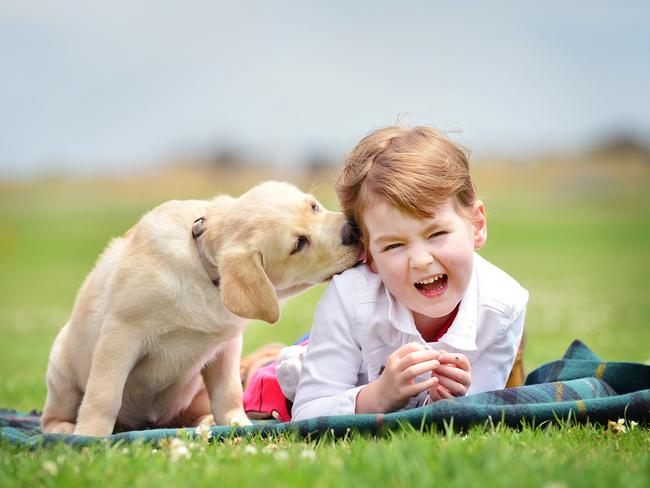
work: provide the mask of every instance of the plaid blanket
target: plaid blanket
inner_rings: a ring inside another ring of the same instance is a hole
[[[522,426],[522,422],[537,425],[571,418],[579,422],[589,421],[602,424],[622,417],[646,424],[650,422],[650,366],[636,363],[616,362],[603,362],[589,348],[579,341],[574,341],[562,359],[542,365],[528,375],[525,386],[483,393],[434,403],[420,408],[383,415],[368,414],[324,417],[289,423],[266,422],[244,427],[212,426],[212,439],[216,440],[231,436],[270,435],[292,431],[304,437],[309,436],[315,437],[327,433],[340,437],[351,430],[379,434],[388,429],[396,429],[408,424],[417,428],[435,425],[441,427],[453,420],[453,426],[463,428],[491,421],[514,427]],[[44,434],[39,429],[39,414],[35,411],[28,414],[0,409],[0,439],[30,447],[60,442],[78,445],[86,445],[97,440],[91,437]],[[114,434],[102,439],[107,442],[144,440],[150,442],[178,435],[180,429],[153,429]],[[184,429],[190,437],[195,434],[194,429]]]

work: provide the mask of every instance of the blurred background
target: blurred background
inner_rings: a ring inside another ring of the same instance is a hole
[[[392,2],[327,2],[113,1],[109,2],[0,0],[0,332],[7,347],[0,365],[0,407],[40,408],[45,392],[43,377],[52,340],[70,313],[76,291],[109,239],[125,232],[146,210],[170,198],[206,198],[217,193],[238,194],[257,182],[271,178],[291,180],[332,208],[337,205],[332,186],[344,155],[370,130],[390,124],[428,124],[444,131],[471,151],[474,178],[489,213],[489,243],[481,253],[529,288],[527,369],[559,357],[573,338],[580,338],[607,360],[649,361],[650,274],[650,62],[650,5],[646,2]],[[286,304],[279,325],[252,324],[247,331],[246,351],[268,341],[290,342],[308,328],[322,286]]]

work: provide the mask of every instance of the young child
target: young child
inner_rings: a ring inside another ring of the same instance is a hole
[[[334,277],[317,307],[292,411],[294,420],[326,415],[390,412],[456,396],[504,388],[521,342],[528,294],[514,279],[475,253],[487,241],[486,207],[476,196],[469,172],[467,153],[431,127],[389,127],[375,131],[363,139],[347,157],[336,186],[343,212],[359,224],[367,262]]]

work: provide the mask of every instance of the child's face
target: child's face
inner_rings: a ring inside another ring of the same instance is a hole
[[[372,271],[378,273],[389,292],[412,312],[418,327],[436,323],[436,319],[443,319],[455,309],[468,287],[473,267],[473,252],[485,243],[487,235],[485,209],[482,202],[477,201],[468,216],[459,215],[450,198],[437,212],[434,218],[421,219],[409,217],[383,200],[379,200],[364,212],[362,216],[368,235],[368,262]]]

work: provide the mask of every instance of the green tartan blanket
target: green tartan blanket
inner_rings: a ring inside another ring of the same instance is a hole
[[[650,366],[636,363],[616,362],[603,362],[589,348],[579,341],[574,341],[562,359],[542,365],[528,375],[525,386],[483,393],[434,403],[420,408],[383,415],[370,414],[322,417],[297,422],[279,423],[268,422],[246,427],[212,426],[212,440],[233,436],[269,435],[293,431],[304,437],[309,436],[316,437],[325,433],[342,436],[350,430],[379,434],[388,429],[396,429],[408,423],[416,428],[434,426],[442,427],[453,419],[453,426],[463,428],[488,421],[501,422],[513,427],[521,426],[523,422],[536,425],[572,418],[579,422],[605,423],[621,418],[646,424],[650,422]],[[28,414],[0,409],[0,440],[7,441],[31,447],[59,442],[82,445],[94,442],[96,438],[81,436],[43,434],[39,427],[39,415],[36,411]],[[153,429],[114,434],[102,439],[110,442],[144,440],[150,442],[177,435],[180,429]],[[194,435],[194,429],[183,429],[190,435]]]

